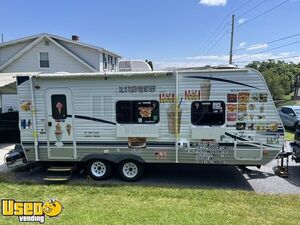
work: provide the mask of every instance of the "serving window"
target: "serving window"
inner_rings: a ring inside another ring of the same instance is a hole
[[[159,102],[154,100],[145,101],[143,100],[136,100],[132,101],[117,101],[116,104],[116,119],[117,123],[122,124],[155,124],[159,122]]]
[[[204,125],[223,125],[225,122],[225,103],[222,101],[193,101],[191,105],[191,123],[194,125],[199,125],[197,126]]]

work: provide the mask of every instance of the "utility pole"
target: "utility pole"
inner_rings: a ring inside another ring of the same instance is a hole
[[[230,51],[229,60],[229,64],[233,64],[233,44],[234,28],[234,19],[235,17],[233,13],[232,17],[232,21],[231,36]]]
[[[1,43],[5,42],[4,41],[3,33],[2,32],[1,37],[2,42]]]

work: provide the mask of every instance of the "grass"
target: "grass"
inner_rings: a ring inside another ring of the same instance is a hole
[[[285,141],[293,141],[294,139],[294,133],[295,135],[294,131],[288,130],[290,129],[285,129]]]
[[[17,200],[40,200],[45,201],[52,197],[56,198],[63,204],[64,208],[62,214],[57,218],[46,218],[46,224],[82,224],[86,225],[93,224],[170,224],[174,225],[179,224],[214,224],[218,225],[227,224],[259,225],[274,224],[278,225],[295,224],[299,224],[300,218],[300,195],[275,195],[257,194],[252,192],[232,190],[210,189],[202,189],[166,187],[153,187],[122,185],[113,186],[88,184],[45,185],[8,183],[1,180],[0,185],[1,198],[13,198]],[[19,224],[16,217],[9,218],[0,216],[0,224]]]

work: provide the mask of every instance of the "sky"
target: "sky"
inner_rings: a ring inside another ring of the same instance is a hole
[[[231,20],[233,13],[235,17],[235,22],[233,52],[233,60],[236,65],[243,66],[253,60],[280,59],[296,63],[300,62],[300,0],[171,0],[87,0],[83,1],[75,0],[53,0],[49,1],[27,0],[0,0],[0,32],[4,38],[4,42],[40,33],[49,33],[69,38],[74,34],[79,35],[82,42],[99,46],[117,53],[127,59],[145,59],[153,61],[155,69],[160,69],[171,67],[189,67],[196,66],[228,64],[230,42]]]

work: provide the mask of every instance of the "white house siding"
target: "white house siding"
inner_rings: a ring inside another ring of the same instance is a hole
[[[77,56],[82,59],[90,65],[96,69],[99,70],[99,58],[98,51],[94,49],[89,48],[74,44],[63,41],[57,39],[53,39],[56,41],[67,49],[71,52],[75,54]]]
[[[6,62],[16,54],[32,42],[34,40],[31,40],[27,41],[10,45],[3,47],[0,48],[0,66]]]
[[[7,73],[12,72],[43,72],[47,73],[62,72],[91,72],[91,70],[79,62],[67,53],[54,44],[50,42],[48,46],[45,46],[45,41],[42,41],[28,51],[22,56],[15,61],[1,72]],[[49,52],[49,64],[50,64],[49,68],[39,68],[39,52]]]

